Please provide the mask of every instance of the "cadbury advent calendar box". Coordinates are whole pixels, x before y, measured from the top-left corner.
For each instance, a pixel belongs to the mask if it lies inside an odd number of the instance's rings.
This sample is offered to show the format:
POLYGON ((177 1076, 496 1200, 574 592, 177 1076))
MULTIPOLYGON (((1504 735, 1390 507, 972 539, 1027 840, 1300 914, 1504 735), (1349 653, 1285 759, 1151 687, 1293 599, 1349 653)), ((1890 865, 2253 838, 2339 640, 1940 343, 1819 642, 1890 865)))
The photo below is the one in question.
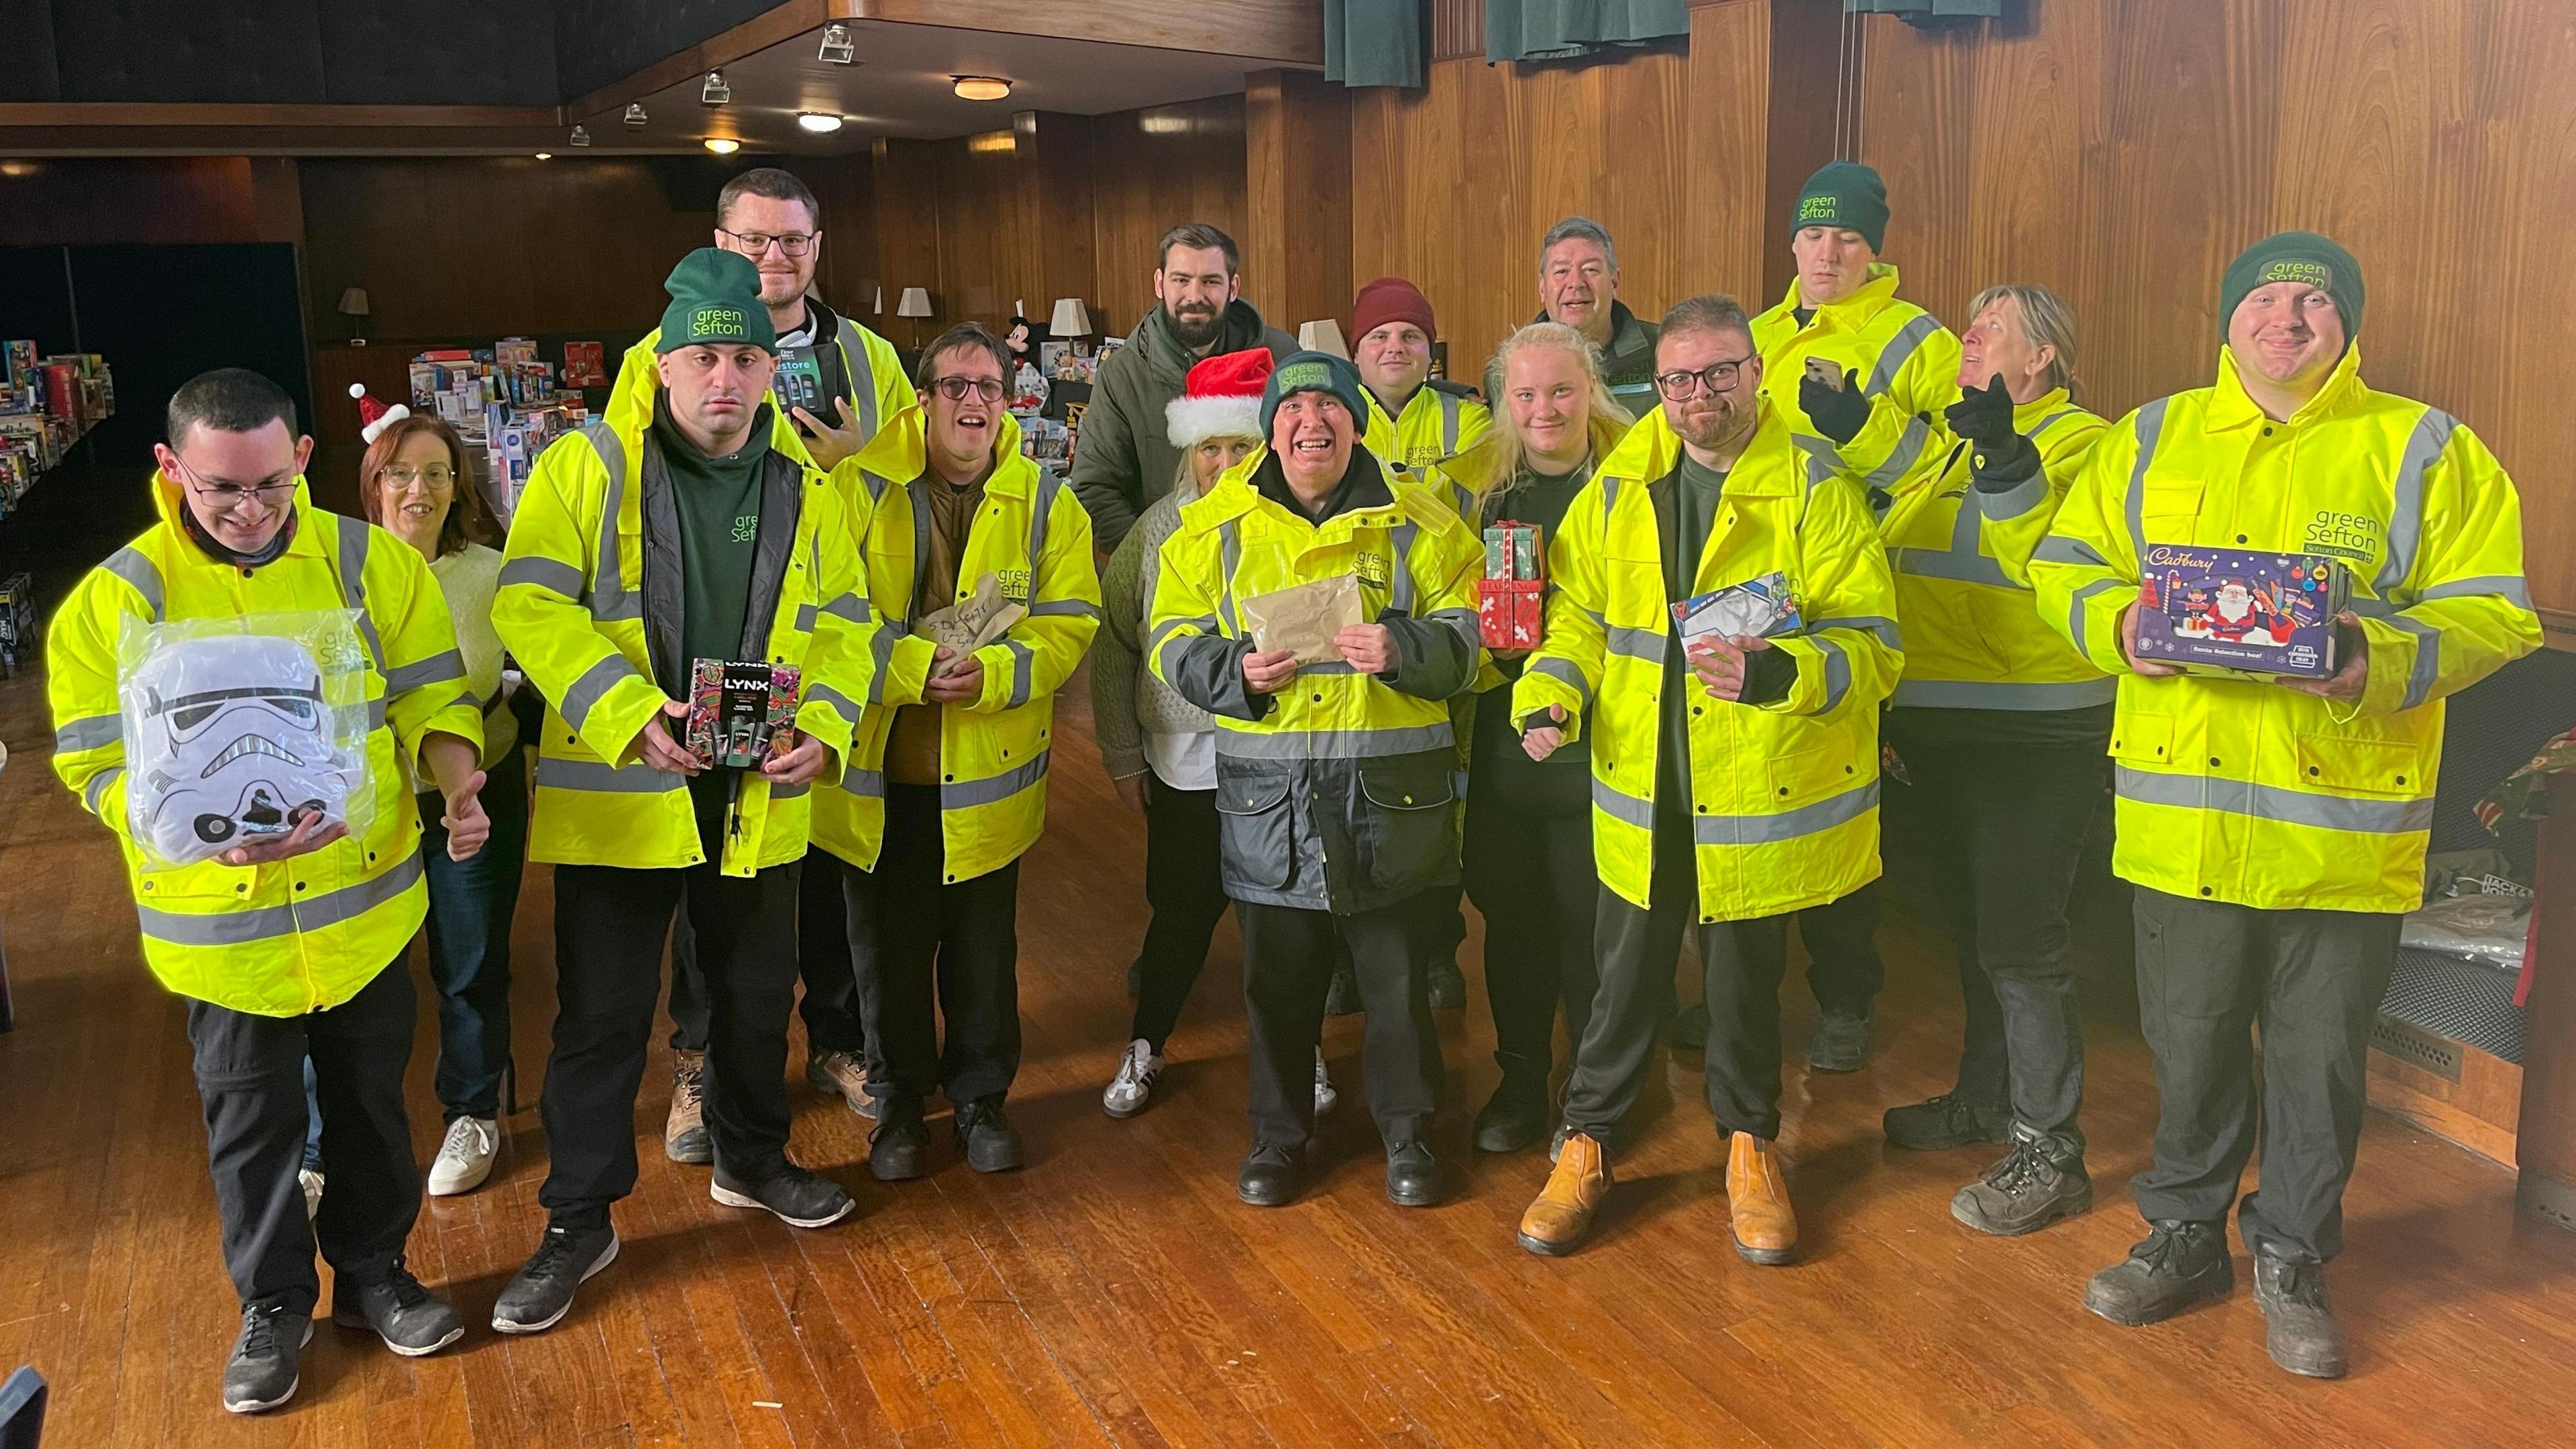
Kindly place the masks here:
POLYGON ((2242 677, 2287 676, 2323 678, 2333 675, 2342 661, 2337 656, 2334 619, 2350 602, 2350 578, 2345 563, 2323 555, 2188 545, 2151 544, 2146 549, 2134 649, 2138 658, 2177 665, 2195 673, 2242 677))

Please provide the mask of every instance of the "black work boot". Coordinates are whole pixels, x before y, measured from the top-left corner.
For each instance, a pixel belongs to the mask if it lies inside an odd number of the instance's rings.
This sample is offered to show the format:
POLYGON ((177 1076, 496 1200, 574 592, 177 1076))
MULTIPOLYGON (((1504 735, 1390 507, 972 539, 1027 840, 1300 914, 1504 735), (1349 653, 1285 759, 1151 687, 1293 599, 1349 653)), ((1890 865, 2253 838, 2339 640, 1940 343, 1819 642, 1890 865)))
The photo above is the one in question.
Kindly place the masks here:
POLYGON ((1548 1136, 1556 1117, 1543 1066, 1534 1071, 1525 1067, 1507 1066, 1501 1082, 1473 1122, 1474 1145, 1478 1150, 1493 1153, 1511 1153, 1526 1149, 1548 1136))
POLYGON ((1923 1102, 1889 1109, 1882 1116, 1885 1139, 1891 1146, 1914 1151, 1948 1150, 1980 1143, 2007 1145, 2011 1140, 2011 1114, 2009 1108, 1978 1106, 1953 1093, 1936 1096, 1923 1102))
POLYGON ((2275 1364, 2292 1374, 2321 1378, 2341 1378, 2348 1369, 2347 1337, 2332 1313, 2325 1291, 2322 1262, 2279 1256, 2260 1248, 2254 1252, 2254 1296, 2267 1318, 2266 1349, 2275 1364))
POLYGON ((921 1098, 904 1093, 890 1093, 881 1097, 879 1123, 869 1134, 869 1167, 873 1178, 886 1182, 914 1179, 925 1175, 928 1138, 921 1098))
POLYGON ((2126 1326, 2142 1326, 2162 1321, 2199 1303, 2225 1297, 2233 1288, 2233 1269, 2226 1245, 2224 1221, 2153 1220, 2149 1237, 2134 1245, 2125 1261, 2098 1272, 2087 1285, 2085 1308, 2101 1317, 2126 1326))
POLYGON ((1242 1165, 1238 1180, 1238 1197, 1246 1204, 1259 1207, 1279 1207, 1293 1201, 1303 1185, 1303 1157, 1299 1150, 1257 1143, 1242 1165))
POLYGON ((1001 1092, 971 1100, 956 1109, 952 1127, 971 1169, 982 1174, 1020 1169, 1027 1161, 1024 1140, 1008 1119, 1001 1092))
POLYGON ((2013 1150, 1987 1170, 1978 1181, 1960 1189, 1950 1204, 1954 1218, 1968 1227, 2001 1237, 2031 1233, 2069 1216, 2089 1210, 2093 1201, 2092 1187, 2082 1161, 2081 1149, 2071 1139, 2056 1137, 2016 1122, 2012 1127, 2013 1150))
POLYGON ((1814 1070, 1833 1073, 1853 1072, 1860 1069, 1867 1057, 1871 1016, 1866 1013, 1855 1015, 1826 1012, 1819 1016, 1809 1049, 1809 1065, 1814 1070))

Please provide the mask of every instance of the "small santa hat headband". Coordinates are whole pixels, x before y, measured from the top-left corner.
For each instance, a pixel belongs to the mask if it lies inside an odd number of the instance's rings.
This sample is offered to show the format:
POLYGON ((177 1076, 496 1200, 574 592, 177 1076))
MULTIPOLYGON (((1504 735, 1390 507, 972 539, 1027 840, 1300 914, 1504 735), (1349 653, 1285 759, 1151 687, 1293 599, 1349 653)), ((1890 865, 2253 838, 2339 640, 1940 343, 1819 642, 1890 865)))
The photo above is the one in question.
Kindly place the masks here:
POLYGON ((371 445, 392 425, 410 417, 412 412, 407 405, 399 403, 388 407, 369 396, 364 383, 351 383, 348 394, 356 400, 361 420, 361 435, 364 442, 371 445))
POLYGON ((1186 449, 1214 437, 1260 438, 1259 403, 1274 363, 1268 349, 1255 348, 1212 356, 1195 364, 1187 374, 1184 393, 1167 404, 1167 434, 1174 447, 1186 449))

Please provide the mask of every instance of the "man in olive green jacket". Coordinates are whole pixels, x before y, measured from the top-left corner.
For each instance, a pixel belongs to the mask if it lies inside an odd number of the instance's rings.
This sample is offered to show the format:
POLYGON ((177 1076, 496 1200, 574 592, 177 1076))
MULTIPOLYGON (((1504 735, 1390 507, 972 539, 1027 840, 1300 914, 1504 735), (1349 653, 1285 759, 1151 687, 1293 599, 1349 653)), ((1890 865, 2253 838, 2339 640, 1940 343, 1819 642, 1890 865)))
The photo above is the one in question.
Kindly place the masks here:
POLYGON ((1135 327, 1126 344, 1103 362, 1089 406, 1083 416, 1068 480, 1092 521, 1098 549, 1112 553, 1145 508, 1173 488, 1181 457, 1166 437, 1166 405, 1183 394, 1188 368, 1207 356, 1266 346, 1275 361, 1297 350, 1293 338, 1265 324, 1256 309, 1240 299, 1239 251, 1233 239, 1212 225, 1193 223, 1173 227, 1162 239, 1154 278, 1160 304, 1135 327))

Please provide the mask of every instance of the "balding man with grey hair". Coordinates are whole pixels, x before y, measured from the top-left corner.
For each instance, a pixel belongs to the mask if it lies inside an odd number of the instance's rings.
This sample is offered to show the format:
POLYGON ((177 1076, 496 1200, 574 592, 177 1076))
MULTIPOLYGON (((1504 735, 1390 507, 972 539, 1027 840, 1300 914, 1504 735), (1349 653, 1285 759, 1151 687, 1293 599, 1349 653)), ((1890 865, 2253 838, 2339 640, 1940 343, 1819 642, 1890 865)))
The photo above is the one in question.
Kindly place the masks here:
MULTIPOLYGON (((1619 298, 1620 266, 1610 233, 1598 223, 1581 216, 1569 216, 1552 225, 1542 238, 1538 269, 1539 300, 1543 311, 1531 321, 1555 321, 1574 328, 1593 344, 1614 398, 1633 415, 1641 416, 1658 406, 1653 380, 1657 326, 1636 316, 1619 298)), ((1489 403, 1499 395, 1500 377, 1490 362, 1484 376, 1484 391, 1489 403)))

